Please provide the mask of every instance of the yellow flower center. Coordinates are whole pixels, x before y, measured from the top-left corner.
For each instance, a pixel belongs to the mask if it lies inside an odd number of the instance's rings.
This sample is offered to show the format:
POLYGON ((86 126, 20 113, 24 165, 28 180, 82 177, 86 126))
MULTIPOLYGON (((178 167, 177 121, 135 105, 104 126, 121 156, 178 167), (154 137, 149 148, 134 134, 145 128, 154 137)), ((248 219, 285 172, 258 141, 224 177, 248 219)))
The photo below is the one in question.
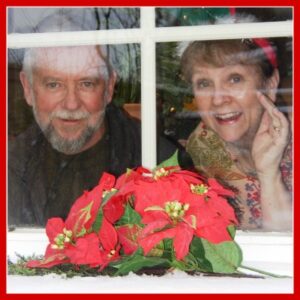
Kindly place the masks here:
POLYGON ((56 249, 61 250, 65 248, 65 243, 70 243, 71 241, 72 235, 72 231, 65 228, 63 229, 63 233, 59 233, 54 239, 54 243, 50 245, 52 249, 56 249))
POLYGON ((173 201, 169 202, 166 202, 165 204, 165 208, 164 208, 166 212, 172 220, 176 223, 178 222, 178 220, 182 218, 187 210, 189 209, 189 204, 183 204, 178 201, 173 201))
POLYGON ((169 175, 170 173, 169 171, 163 168, 162 168, 155 170, 153 176, 154 179, 156 180, 160 178, 161 177, 163 177, 169 175))
POLYGON ((190 186, 192 193, 200 195, 203 195, 207 193, 208 191, 208 186, 204 184, 200 184, 196 185, 191 184, 190 186))
POLYGON ((114 249, 112 250, 111 250, 107 256, 109 257, 107 258, 110 258, 114 256, 116 252, 114 249))

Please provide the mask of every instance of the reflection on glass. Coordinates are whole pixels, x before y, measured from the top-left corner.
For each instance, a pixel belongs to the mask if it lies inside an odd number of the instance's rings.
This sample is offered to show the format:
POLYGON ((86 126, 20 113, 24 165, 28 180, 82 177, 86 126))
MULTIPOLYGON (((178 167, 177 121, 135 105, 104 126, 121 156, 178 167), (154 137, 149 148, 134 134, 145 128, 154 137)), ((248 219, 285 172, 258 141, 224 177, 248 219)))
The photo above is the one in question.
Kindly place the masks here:
POLYGON ((157 89, 159 109, 158 113, 161 117, 161 130, 171 138, 183 146, 189 155, 191 161, 185 156, 181 163, 183 167, 195 167, 200 173, 217 179, 237 194, 228 200, 235 209, 242 229, 287 230, 291 229, 292 209, 292 86, 291 38, 270 39, 255 39, 204 41, 196 41, 188 43, 162 43, 157 45, 157 89))
MULTIPOLYGON (((8 33, 29 33, 38 32, 37 24, 38 24, 48 16, 54 14, 70 18, 81 24, 81 30, 95 30, 118 29, 138 28, 140 25, 140 10, 137 8, 125 8, 103 7, 77 8, 41 8, 8 8, 8 33)), ((65 29, 61 28, 61 31, 73 31, 77 29, 71 27, 65 29)), ((49 28, 49 32, 54 31, 49 28)))
MULTIPOLYGON (((128 168, 132 168, 141 164, 140 124, 121 108, 125 102, 140 102, 140 48, 138 44, 112 46, 100 45, 33 48, 9 51, 9 116, 8 187, 8 220, 10 225, 33 225, 44 226, 48 218, 53 217, 65 218, 72 204, 84 191, 95 187, 104 171, 118 176, 128 168), (23 122, 16 123, 19 118, 23 122)), ((65 15, 49 15, 36 29, 40 32, 46 32, 48 27, 58 32, 61 24, 65 27, 79 29, 79 24, 65 15)))
MULTIPOLYGON (((156 26, 160 27, 171 26, 180 26, 203 25, 214 24, 216 20, 226 18, 231 15, 236 13, 241 14, 250 14, 256 16, 257 19, 262 22, 279 21, 292 20, 292 8, 278 8, 274 7, 270 8, 264 8, 232 7, 189 7, 191 8, 183 7, 173 7, 171 8, 156 8, 156 26)), ((241 22, 247 22, 245 20, 241 22)))

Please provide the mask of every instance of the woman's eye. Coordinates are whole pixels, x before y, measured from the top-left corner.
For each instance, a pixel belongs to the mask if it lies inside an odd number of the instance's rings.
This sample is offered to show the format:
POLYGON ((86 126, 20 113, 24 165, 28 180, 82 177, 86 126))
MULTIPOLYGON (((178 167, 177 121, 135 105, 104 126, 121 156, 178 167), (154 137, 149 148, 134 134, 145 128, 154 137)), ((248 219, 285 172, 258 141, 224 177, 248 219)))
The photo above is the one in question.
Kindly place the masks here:
POLYGON ((195 84, 196 89, 201 89, 209 87, 209 85, 210 85, 208 80, 203 79, 201 80, 197 80, 195 84))
POLYGON ((242 77, 239 75, 232 75, 230 78, 230 82, 233 83, 238 83, 242 81, 242 77))

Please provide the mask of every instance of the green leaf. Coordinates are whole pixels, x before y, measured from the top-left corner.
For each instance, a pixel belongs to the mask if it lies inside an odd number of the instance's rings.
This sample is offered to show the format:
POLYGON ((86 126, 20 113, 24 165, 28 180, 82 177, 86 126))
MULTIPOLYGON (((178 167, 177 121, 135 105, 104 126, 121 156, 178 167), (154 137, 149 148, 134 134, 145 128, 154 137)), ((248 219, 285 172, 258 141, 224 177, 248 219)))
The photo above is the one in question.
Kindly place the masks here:
POLYGON ((173 246, 173 239, 169 238, 163 239, 163 245, 164 251, 162 257, 163 258, 165 258, 171 261, 174 257, 175 256, 173 246))
POLYGON ((231 274, 236 272, 237 268, 241 265, 242 259, 242 252, 239 246, 233 241, 228 241, 216 244, 211 243, 205 239, 201 239, 205 253, 205 257, 211 264, 213 272, 218 273, 224 273, 231 274))
POLYGON ((207 272, 213 272, 213 269, 211 264, 209 260, 206 259, 205 254, 205 250, 202 241, 203 240, 199 238, 194 236, 194 237, 190 245, 190 254, 193 255, 197 263, 197 269, 198 271, 207 272))
POLYGON ((232 239, 236 238, 235 237, 236 231, 236 227, 233 225, 229 225, 227 228, 227 230, 229 233, 232 239))
POLYGON ((141 216, 133 209, 129 203, 126 204, 125 210, 123 215, 118 222, 117 225, 126 225, 131 224, 142 225, 141 222, 141 216))
POLYGON ((156 169, 167 167, 173 166, 177 166, 179 165, 178 158, 178 150, 176 150, 172 156, 166 160, 164 161, 155 168, 156 169))
POLYGON ((98 212, 98 214, 94 222, 92 227, 94 232, 98 233, 101 227, 103 218, 103 212, 102 207, 98 212))
POLYGON ((101 207, 103 207, 113 195, 117 193, 118 191, 117 189, 113 189, 110 191, 105 193, 105 195, 102 200, 101 207))
POLYGON ((168 268, 170 265, 167 259, 160 258, 156 257, 149 257, 145 256, 140 252, 143 252, 139 249, 131 256, 127 257, 123 260, 121 261, 117 264, 112 265, 113 267, 118 268, 117 272, 114 275, 116 276, 129 274, 131 272, 136 272, 141 269, 147 267, 152 267, 160 265, 161 266, 168 268))
POLYGON ((148 254, 148 256, 158 257, 162 257, 164 253, 164 244, 162 240, 161 242, 160 242, 152 248, 148 254))

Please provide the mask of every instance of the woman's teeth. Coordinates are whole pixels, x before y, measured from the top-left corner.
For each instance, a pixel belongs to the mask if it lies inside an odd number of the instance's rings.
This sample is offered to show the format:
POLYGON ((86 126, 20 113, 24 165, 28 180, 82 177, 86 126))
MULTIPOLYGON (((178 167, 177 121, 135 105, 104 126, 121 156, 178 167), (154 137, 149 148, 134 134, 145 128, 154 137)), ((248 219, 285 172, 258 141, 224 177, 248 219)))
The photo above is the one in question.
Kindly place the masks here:
POLYGON ((229 112, 231 113, 221 114, 215 114, 215 116, 216 118, 224 121, 234 119, 241 115, 241 113, 239 112, 229 112))

